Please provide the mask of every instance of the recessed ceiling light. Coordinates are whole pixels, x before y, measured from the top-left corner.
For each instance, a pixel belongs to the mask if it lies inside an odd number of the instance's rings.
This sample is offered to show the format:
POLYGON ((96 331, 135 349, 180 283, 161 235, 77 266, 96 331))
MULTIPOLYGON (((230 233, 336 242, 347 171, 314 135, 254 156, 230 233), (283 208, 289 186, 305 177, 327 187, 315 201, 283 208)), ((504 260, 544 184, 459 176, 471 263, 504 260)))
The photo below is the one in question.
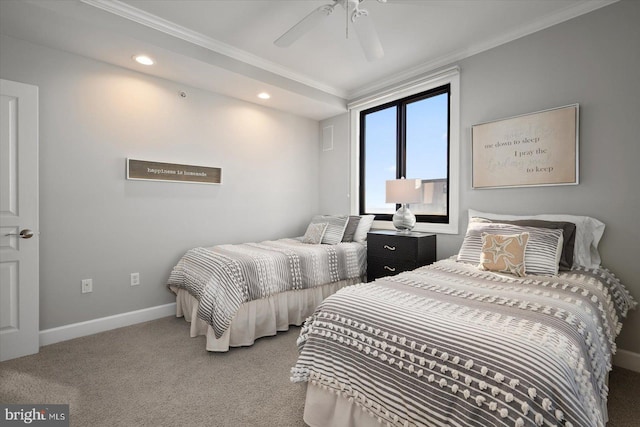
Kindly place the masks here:
POLYGON ((135 55, 133 58, 135 61, 143 65, 153 65, 154 63, 153 58, 152 60, 149 56, 143 55, 135 55))
POLYGON ((262 99, 266 99, 265 100, 270 98, 271 97, 268 93, 264 92, 261 93, 257 95, 257 96, 262 99))

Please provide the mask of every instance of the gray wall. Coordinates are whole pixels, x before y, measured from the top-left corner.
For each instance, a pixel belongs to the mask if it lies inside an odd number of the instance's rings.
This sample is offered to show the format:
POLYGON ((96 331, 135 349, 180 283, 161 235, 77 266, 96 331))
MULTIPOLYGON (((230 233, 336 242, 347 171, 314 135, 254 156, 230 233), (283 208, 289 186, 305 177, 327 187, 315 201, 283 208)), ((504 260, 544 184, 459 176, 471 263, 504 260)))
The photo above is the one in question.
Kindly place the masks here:
POLYGON ((333 150, 322 151, 320 157, 320 170, 323 171, 321 181, 320 192, 319 190, 321 211, 325 213, 329 213, 344 214, 349 213, 350 207, 349 191, 350 169, 350 151, 348 143, 349 133, 349 122, 347 113, 330 119, 324 120, 320 128, 322 138, 323 127, 333 126, 333 150))
MULTIPOLYGON (((442 258, 457 253, 463 238, 469 208, 504 213, 568 213, 593 216, 603 221, 607 226, 599 248, 605 265, 618 275, 636 299, 640 300, 640 229, 637 218, 640 207, 640 141, 640 83, 638 71, 640 66, 640 2, 622 1, 558 25, 471 57, 457 63, 461 69, 461 214, 459 235, 438 235, 438 256, 442 258), (470 129, 473 124, 564 105, 580 103, 580 185, 572 186, 479 190, 471 190, 471 146, 470 129)), ((636 311, 629 316, 618 342, 621 348, 640 354, 640 313, 636 311)), ((327 207, 344 206, 343 195, 348 189, 349 181, 345 178, 341 184, 321 188, 322 199, 321 210, 327 207)), ((337 161, 328 157, 340 152, 348 153, 348 137, 340 141, 334 141, 336 152, 321 153, 321 176, 332 173, 337 161)), ((321 122, 321 126, 346 122, 347 114, 321 122)))
POLYGON ((40 326, 41 330, 163 304, 175 301, 165 285, 171 268, 188 248, 199 246, 302 235, 309 220, 318 210, 318 178, 319 156, 318 122, 137 73, 71 54, 38 46, 2 36, 1 42, 0 77, 39 86, 40 109, 40 326), (141 159, 223 167, 223 185, 212 185, 134 181, 125 180, 125 157, 141 159), (82 278, 93 278, 94 293, 81 295, 80 284, 82 278), (136 288, 128 285, 131 272, 140 272, 142 284, 136 288), (177 96, 180 89, 188 93, 187 99, 177 96))

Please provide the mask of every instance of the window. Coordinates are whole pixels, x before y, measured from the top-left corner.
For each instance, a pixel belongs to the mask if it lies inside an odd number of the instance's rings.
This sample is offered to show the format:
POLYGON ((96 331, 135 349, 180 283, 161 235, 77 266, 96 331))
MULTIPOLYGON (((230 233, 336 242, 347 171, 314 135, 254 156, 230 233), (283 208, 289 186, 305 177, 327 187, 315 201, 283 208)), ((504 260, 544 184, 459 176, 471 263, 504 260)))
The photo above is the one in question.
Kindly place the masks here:
POLYGON ((449 109, 450 85, 446 85, 360 112, 360 205, 359 210, 360 214, 376 214, 378 219, 389 220, 398 207, 394 204, 385 203, 385 181, 405 177, 409 179, 421 179, 423 183, 423 203, 411 206, 412 212, 416 215, 418 222, 447 223, 449 218, 448 197, 449 109))
POLYGON ((449 233, 457 233, 458 214, 459 114, 458 92, 459 76, 457 69, 452 69, 403 89, 395 90, 392 94, 375 96, 370 100, 350 105, 352 133, 352 171, 352 194, 358 194, 357 200, 352 200, 352 212, 363 214, 375 214, 378 222, 375 226, 389 229, 391 218, 399 206, 385 203, 385 181, 403 177, 423 180, 423 204, 411 204, 411 209, 418 219, 416 230, 449 233))

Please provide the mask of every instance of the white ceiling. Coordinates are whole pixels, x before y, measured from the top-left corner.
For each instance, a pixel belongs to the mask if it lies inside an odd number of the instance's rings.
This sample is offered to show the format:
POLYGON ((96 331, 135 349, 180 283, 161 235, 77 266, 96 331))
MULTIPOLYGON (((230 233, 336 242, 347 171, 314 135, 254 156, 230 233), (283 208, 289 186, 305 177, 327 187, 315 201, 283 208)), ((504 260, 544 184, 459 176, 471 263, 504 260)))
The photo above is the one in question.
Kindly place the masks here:
POLYGON ((0 0, 0 33, 86 56, 134 70, 320 120, 346 111, 346 103, 373 91, 421 74, 612 3, 618 0, 388 0, 384 2, 366 0, 360 6, 368 11, 386 53, 382 59, 368 63, 351 26, 346 38, 346 12, 340 5, 316 27, 287 48, 276 47, 272 42, 317 7, 333 1, 329 0, 42 0, 0 0), (151 68, 138 65, 130 59, 136 53, 147 53, 157 61, 151 68), (255 97, 262 91, 271 92, 272 98, 266 102, 255 97))

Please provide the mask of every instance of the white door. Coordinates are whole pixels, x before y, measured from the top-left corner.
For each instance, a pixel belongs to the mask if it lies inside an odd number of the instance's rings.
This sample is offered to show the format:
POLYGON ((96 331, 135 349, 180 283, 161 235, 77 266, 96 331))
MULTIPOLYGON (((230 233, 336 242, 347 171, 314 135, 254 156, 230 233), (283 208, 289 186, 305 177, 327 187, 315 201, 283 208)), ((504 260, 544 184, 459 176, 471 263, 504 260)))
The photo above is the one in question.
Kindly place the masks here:
POLYGON ((0 107, 1 111, 0 134, 0 361, 39 352, 39 259, 38 188, 38 87, 6 80, 0 80, 0 107))

